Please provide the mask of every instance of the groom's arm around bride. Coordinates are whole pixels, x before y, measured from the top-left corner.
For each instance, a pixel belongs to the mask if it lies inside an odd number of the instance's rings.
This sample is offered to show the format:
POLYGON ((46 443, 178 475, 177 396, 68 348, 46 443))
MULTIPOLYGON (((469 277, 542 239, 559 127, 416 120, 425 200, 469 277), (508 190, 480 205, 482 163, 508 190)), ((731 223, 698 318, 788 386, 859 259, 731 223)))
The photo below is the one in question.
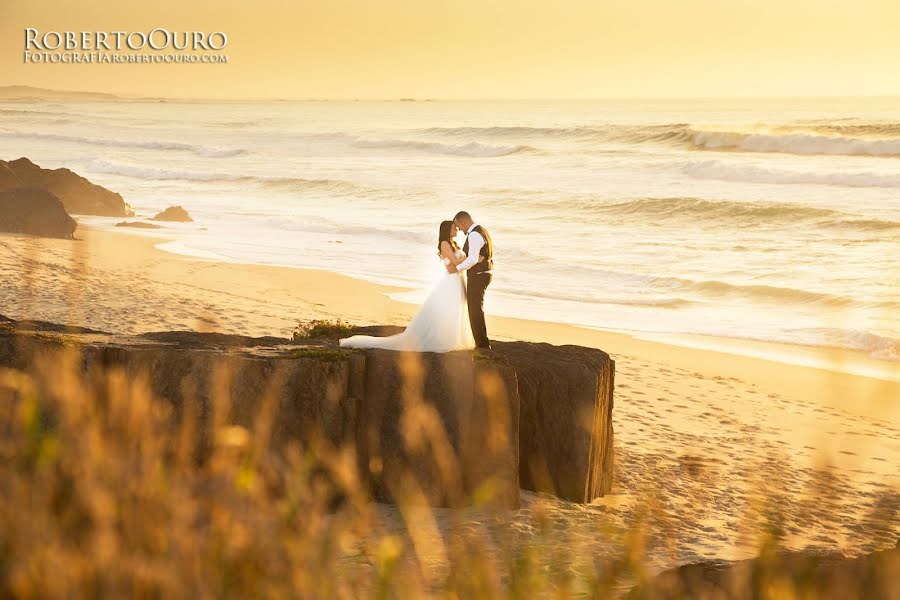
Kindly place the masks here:
POLYGON ((461 211, 455 216, 454 221, 458 228, 466 232, 466 239, 463 250, 467 258, 457 265, 448 265, 447 269, 450 273, 468 271, 466 292, 469 316, 473 335, 477 347, 487 349, 491 347, 487 334, 483 306, 485 292, 492 279, 493 259, 493 247, 491 237, 487 230, 475 222, 467 212, 461 211))

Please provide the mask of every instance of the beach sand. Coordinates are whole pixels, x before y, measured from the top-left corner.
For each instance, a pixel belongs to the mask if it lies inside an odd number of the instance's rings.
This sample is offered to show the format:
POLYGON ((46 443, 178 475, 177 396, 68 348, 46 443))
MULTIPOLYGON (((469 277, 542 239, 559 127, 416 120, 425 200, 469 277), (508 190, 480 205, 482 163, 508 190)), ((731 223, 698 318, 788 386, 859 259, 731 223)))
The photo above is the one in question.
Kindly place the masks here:
MULTIPOLYGON (((852 352, 756 344, 756 350, 784 354, 832 368, 817 368, 638 339, 627 335, 556 324, 492 317, 487 324, 493 338, 585 345, 603 349, 616 360, 615 408, 616 466, 614 493, 585 506, 524 493, 523 508, 509 521, 473 511, 437 510, 439 534, 448 535, 455 527, 479 527, 500 537, 509 526, 524 540, 550 535, 535 523, 554 523, 552 536, 561 552, 597 557, 614 555, 622 532, 645 520, 651 570, 713 557, 731 559, 753 556, 758 543, 762 516, 776 511, 786 547, 823 547, 853 555, 895 545, 900 530, 900 364, 874 362, 852 352), (890 375, 883 379, 845 373, 847 364, 881 369, 890 375), (647 505, 656 509, 644 520, 647 505)), ((355 324, 405 324, 417 307, 392 300, 387 295, 401 290, 322 271, 219 262, 174 255, 155 249, 161 238, 79 228, 76 242, 0 235, 0 313, 16 319, 37 319, 127 333, 179 329, 288 337, 299 320, 336 317, 355 324)), ((412 523, 391 507, 381 507, 386 527, 400 531, 412 523)))

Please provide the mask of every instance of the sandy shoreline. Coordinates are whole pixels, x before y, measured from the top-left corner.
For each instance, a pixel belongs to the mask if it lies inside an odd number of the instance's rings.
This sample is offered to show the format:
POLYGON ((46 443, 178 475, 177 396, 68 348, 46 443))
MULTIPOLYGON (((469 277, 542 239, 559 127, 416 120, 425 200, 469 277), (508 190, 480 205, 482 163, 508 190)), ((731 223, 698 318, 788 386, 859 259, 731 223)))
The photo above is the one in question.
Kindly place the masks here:
MULTIPOLYGON (((257 335, 288 336, 299 320, 334 317, 356 324, 405 324, 418 307, 388 297, 406 289, 373 283, 323 270, 251 264, 228 263, 174 254, 155 248, 168 238, 87 228, 82 225, 77 232, 80 244, 0 234, 0 247, 6 262, 36 261, 54 265, 53 281, 65 284, 64 289, 33 290, 34 298, 5 303, 19 308, 31 305, 35 312, 17 316, 36 318, 49 313, 72 315, 72 322, 113 330, 136 332, 173 327, 257 335), (165 311, 141 310, 139 318, 124 319, 108 310, 119 306, 133 313, 147 295, 180 299, 165 311), (96 289, 97 284, 113 289, 122 285, 132 293, 105 299, 99 307, 85 307, 69 300, 96 289), (133 281, 98 281, 101 271, 114 275, 133 276, 133 281), (159 282, 161 289, 152 290, 128 284, 159 282), (61 270, 84 273, 77 279, 63 277, 61 270)), ((488 316, 492 338, 569 343, 601 348, 613 355, 635 355, 681 367, 698 369, 705 375, 748 378, 761 385, 777 379, 777 391, 789 390, 827 400, 833 396, 854 397, 853 409, 887 417, 900 416, 900 409, 879 399, 900 398, 900 363, 871 359, 856 351, 831 348, 816 348, 746 340, 671 336, 671 344, 616 332, 506 317, 488 316), (871 377, 848 372, 848 365, 858 366, 860 371, 878 373, 871 377), (786 362, 768 357, 787 356, 786 362), (744 351, 727 351, 742 345, 744 351)), ((28 277, 15 286, 27 291, 28 277)))
MULTIPOLYGON (((636 517, 638 500, 655 492, 672 518, 673 545, 658 552, 655 559, 661 567, 707 557, 735 558, 749 554, 754 542, 746 535, 746 514, 760 492, 786 496, 786 543, 793 547, 817 545, 854 553, 894 545, 898 533, 896 519, 886 524, 871 516, 900 508, 900 427, 900 382, 638 339, 628 335, 493 316, 487 324, 493 337, 598 347, 610 353, 617 362, 615 409, 617 468, 614 494, 587 506, 550 502, 571 524, 571 534, 587 544, 603 542, 589 539, 599 514, 627 524, 636 517), (829 486, 821 489, 821 468, 827 468, 829 486)), ((161 239, 79 228, 77 242, 0 235, 0 313, 17 319, 32 318, 131 333, 184 328, 246 334, 287 336, 299 320, 336 317, 357 324, 405 324, 417 307, 387 298, 398 290, 323 271, 217 262, 173 255, 153 248, 161 239)), ((780 348, 834 364, 866 360, 854 352, 780 348)), ((540 499, 527 500, 525 514, 540 499)))

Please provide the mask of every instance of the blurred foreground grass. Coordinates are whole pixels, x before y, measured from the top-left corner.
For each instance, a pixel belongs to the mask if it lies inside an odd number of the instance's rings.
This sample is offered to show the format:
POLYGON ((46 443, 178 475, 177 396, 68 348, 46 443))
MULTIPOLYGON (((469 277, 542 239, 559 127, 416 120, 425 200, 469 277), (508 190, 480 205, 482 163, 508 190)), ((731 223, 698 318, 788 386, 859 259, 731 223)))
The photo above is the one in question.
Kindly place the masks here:
MULTIPOLYGON (((625 526, 597 515, 591 534, 607 542, 608 552, 594 553, 571 536, 552 499, 536 499, 526 511, 505 511, 476 506, 469 509, 434 509, 419 505, 386 506, 373 503, 357 472, 353 449, 336 449, 323 444, 271 446, 273 396, 262 397, 252 428, 231 425, 226 384, 213 391, 211 447, 201 460, 197 453, 198 416, 187 402, 182 414, 149 393, 147 382, 113 369, 83 377, 77 347, 62 347, 58 356, 35 365, 33 373, 0 369, 0 596, 22 598, 549 598, 619 596, 635 584, 642 584, 635 597, 758 598, 874 597, 868 593, 899 593, 897 565, 874 572, 849 570, 830 597, 807 567, 771 569, 778 577, 759 576, 759 570, 747 570, 727 587, 686 588, 679 583, 657 588, 648 584, 654 570, 647 554, 651 546, 666 546, 679 515, 664 510, 657 490, 645 489, 634 519, 625 526)), ((757 539, 764 564, 782 564, 777 551, 783 497, 762 498, 752 518, 765 534, 757 539)))

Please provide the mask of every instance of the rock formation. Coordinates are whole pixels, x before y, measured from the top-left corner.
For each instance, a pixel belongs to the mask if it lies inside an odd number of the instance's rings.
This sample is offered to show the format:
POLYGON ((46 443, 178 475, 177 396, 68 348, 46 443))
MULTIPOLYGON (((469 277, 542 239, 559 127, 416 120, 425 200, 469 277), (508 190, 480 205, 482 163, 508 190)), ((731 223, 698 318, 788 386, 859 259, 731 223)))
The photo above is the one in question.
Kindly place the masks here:
POLYGON ((77 224, 66 211, 61 201, 50 192, 38 188, 18 187, 0 191, 0 231, 29 234, 38 236, 71 239, 76 228, 77 224))
POLYGON ((152 220, 159 221, 182 222, 193 222, 193 220, 182 206, 170 206, 152 218, 152 220))
POLYGON ((521 407, 519 430, 520 484, 524 489, 549 493, 571 501, 588 502, 611 489, 614 458, 612 443, 602 443, 613 438, 612 423, 614 372, 613 362, 607 354, 598 350, 575 346, 559 346, 521 342, 502 342, 495 345, 495 354, 507 360, 518 375, 518 384, 521 407))
POLYGON ((68 213, 73 214, 128 217, 133 216, 133 212, 120 195, 91 182, 68 169, 43 169, 24 157, 8 162, 0 160, 0 191, 13 187, 35 187, 51 192, 61 200, 68 213))
POLYGON ((360 470, 369 473, 375 498, 384 501, 401 500, 441 506, 456 506, 478 498, 504 506, 517 506, 519 501, 518 468, 518 408, 516 374, 508 365, 497 361, 474 360, 471 352, 433 353, 402 353, 372 349, 365 354, 364 392, 357 413, 358 451, 360 470))
POLYGON ((6 162, 0 160, 0 191, 6 190, 12 188, 24 186, 24 182, 17 176, 6 162))
POLYGON ((279 447, 294 443, 353 449, 361 477, 377 500, 427 503, 442 506, 486 503, 506 507, 518 507, 519 487, 553 493, 579 503, 610 492, 613 434, 611 426, 613 363, 602 351, 585 348, 522 343, 496 343, 496 352, 402 353, 380 350, 358 351, 338 348, 335 339, 305 340, 299 343, 277 338, 251 338, 213 333, 171 332, 126 336, 63 328, 52 324, 14 322, 0 317, 0 366, 26 370, 64 347, 77 348, 82 371, 88 381, 103 371, 120 368, 130 378, 145 377, 154 395, 172 403, 177 419, 188 413, 201 418, 196 441, 200 458, 210 444, 210 425, 217 416, 248 427, 272 409, 272 443, 279 447), (222 397, 229 398, 227 416, 222 411, 222 397))
POLYGON ((160 229, 164 227, 156 224, 144 222, 136 221, 124 221, 122 222, 116 223, 115 227, 124 227, 144 229, 160 229))

